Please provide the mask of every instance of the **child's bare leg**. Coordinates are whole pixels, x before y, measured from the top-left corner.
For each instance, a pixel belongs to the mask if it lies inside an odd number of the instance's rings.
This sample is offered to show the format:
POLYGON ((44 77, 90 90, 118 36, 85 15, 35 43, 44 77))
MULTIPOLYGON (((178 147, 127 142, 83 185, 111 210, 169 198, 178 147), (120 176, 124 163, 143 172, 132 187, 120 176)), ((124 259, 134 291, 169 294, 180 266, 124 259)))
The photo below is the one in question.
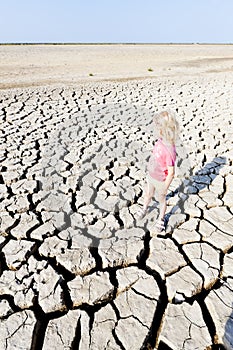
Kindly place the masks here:
POLYGON ((161 194, 158 196, 159 204, 159 215, 158 220, 163 220, 165 215, 167 206, 166 201, 166 194, 161 194))
POLYGON ((146 214, 147 210, 147 209, 152 198, 154 194, 155 188, 147 179, 144 190, 144 194, 143 195, 144 197, 143 208, 140 208, 137 214, 138 218, 142 219, 146 214))
POLYGON ((147 180, 144 196, 144 199, 143 210, 146 211, 153 196, 154 195, 155 187, 147 180))

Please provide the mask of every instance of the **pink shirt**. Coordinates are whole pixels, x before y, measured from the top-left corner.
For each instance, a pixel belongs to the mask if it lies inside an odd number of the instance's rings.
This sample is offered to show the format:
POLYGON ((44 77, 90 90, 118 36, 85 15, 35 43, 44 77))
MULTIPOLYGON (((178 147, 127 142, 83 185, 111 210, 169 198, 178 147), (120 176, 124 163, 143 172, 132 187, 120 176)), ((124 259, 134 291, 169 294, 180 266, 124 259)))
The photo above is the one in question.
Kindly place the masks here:
POLYGON ((162 139, 159 139, 155 144, 153 149, 152 154, 149 160, 148 167, 148 171, 150 176, 155 179, 159 181, 165 181, 166 178, 168 174, 168 166, 173 166, 175 165, 176 157, 176 149, 175 145, 170 145, 163 143, 162 139))

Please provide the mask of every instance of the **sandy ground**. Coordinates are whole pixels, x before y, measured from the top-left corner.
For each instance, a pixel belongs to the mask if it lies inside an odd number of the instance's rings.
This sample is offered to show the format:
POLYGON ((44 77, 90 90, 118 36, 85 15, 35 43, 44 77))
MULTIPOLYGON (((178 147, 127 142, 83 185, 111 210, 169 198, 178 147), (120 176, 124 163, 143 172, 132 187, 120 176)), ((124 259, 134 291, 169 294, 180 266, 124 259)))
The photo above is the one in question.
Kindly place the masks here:
POLYGON ((105 46, 0 46, 0 136, 0 350, 24 349, 135 350, 162 349, 174 350, 233 349, 233 160, 232 46, 168 45, 105 46), (151 202, 147 215, 142 219, 137 218, 137 211, 142 204, 146 162, 153 146, 152 118, 155 112, 168 108, 176 112, 181 129, 177 145, 176 175, 169 189, 167 200, 166 230, 160 233, 156 232, 154 224, 158 215, 157 201, 151 202))
POLYGON ((194 76, 198 74, 206 74, 223 72, 227 73, 233 71, 233 49, 232 45, 199 45, 192 45, 64 45, 36 45, 0 46, 0 88, 41 85, 62 84, 73 84, 86 81, 91 82, 100 80, 117 79, 129 79, 154 77, 157 78, 163 77, 194 76), (93 77, 88 75, 93 73, 93 77), (149 72, 148 69, 154 70, 149 72))

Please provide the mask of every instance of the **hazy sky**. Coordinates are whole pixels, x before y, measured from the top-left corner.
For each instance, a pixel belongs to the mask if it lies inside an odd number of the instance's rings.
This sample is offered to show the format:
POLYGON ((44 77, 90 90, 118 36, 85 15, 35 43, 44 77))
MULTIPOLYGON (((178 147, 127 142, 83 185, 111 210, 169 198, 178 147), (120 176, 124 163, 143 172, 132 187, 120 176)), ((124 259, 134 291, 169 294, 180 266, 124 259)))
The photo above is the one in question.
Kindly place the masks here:
POLYGON ((89 42, 133 42, 137 43, 150 42, 156 43, 183 42, 233 43, 233 0, 0 0, 0 42, 4 43, 33 42, 78 42, 82 43, 89 42))

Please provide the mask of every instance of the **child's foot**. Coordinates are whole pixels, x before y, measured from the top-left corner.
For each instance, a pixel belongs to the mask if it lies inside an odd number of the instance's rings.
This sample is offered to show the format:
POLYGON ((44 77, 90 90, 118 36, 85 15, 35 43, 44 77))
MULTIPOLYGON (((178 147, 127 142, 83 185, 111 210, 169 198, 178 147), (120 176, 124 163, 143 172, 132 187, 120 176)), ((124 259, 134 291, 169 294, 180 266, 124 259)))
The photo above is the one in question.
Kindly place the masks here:
POLYGON ((147 212, 147 209, 141 208, 137 211, 136 215, 138 219, 140 219, 144 218, 147 212))
POLYGON ((151 235, 152 237, 159 233, 163 232, 161 231, 165 231, 165 229, 164 220, 162 219, 158 219, 153 226, 151 230, 151 235))
POLYGON ((165 230, 164 220, 162 219, 158 220, 157 220, 155 224, 156 230, 157 228, 158 232, 161 232, 165 230))

